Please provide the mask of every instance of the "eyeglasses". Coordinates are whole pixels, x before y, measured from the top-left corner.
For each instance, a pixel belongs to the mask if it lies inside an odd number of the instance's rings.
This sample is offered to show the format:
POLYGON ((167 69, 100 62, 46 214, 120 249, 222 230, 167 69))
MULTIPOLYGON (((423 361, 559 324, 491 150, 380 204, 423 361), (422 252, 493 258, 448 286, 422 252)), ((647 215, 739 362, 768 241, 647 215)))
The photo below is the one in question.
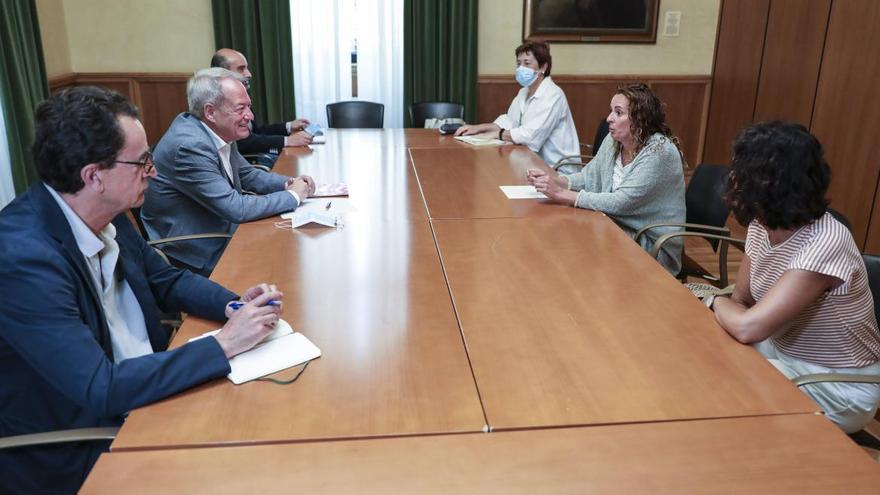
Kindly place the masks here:
POLYGON ((151 152, 147 151, 142 161, 131 161, 115 160, 114 163, 120 163, 138 166, 143 168, 143 172, 146 174, 150 174, 154 168, 153 156, 151 152))

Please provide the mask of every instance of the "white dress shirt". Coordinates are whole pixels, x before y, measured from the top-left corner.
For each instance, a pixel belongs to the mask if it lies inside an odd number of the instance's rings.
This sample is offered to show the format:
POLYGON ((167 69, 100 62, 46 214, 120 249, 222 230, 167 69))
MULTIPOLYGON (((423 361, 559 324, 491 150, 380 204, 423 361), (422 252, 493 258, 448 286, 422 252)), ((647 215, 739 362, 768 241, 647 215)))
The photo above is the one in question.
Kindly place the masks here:
MULTIPOLYGON (((217 148, 223 168, 232 184, 236 183, 235 182, 232 175, 231 160, 231 152, 232 142, 226 142, 218 135, 203 121, 200 121, 201 125, 207 130, 217 148)), ((294 198, 299 205, 301 202, 297 193, 290 189, 286 189, 294 198)))
POLYGON ((116 228, 111 222, 96 235, 51 186, 44 184, 61 209, 71 229, 78 246, 90 269, 95 287, 101 298, 101 302, 108 325, 114 358, 117 363, 126 359, 153 353, 140 304, 124 277, 117 280, 115 275, 119 256, 119 246, 115 240, 116 228))
POLYGON ((562 157, 580 154, 579 142, 572 116, 564 92, 554 83, 550 77, 546 77, 532 96, 528 98, 528 88, 522 88, 512 102, 507 113, 499 116, 494 122, 502 128, 509 130, 514 143, 526 145, 533 151, 541 156, 548 164, 553 165, 562 157))

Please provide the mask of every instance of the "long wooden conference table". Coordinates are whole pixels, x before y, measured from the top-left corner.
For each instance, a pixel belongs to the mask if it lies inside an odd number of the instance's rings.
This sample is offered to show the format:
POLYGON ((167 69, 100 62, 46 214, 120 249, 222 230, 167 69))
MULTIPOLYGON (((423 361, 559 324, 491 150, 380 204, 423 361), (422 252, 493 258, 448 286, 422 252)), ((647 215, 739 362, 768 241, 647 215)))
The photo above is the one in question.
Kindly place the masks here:
MULTIPOLYGON (((472 147, 428 130, 330 130, 326 144, 284 152, 275 169, 283 174, 310 174, 320 182, 347 182, 352 209, 338 228, 280 229, 275 218, 241 225, 211 277, 235 291, 266 280, 285 291, 285 319, 323 351, 294 384, 211 382, 131 413, 108 453, 101 457, 82 491, 239 493, 245 491, 284 493, 305 487, 337 492, 532 492, 536 491, 657 492, 722 492, 875 493, 880 481, 878 466, 818 412, 817 407, 755 351, 732 340, 717 326, 711 313, 605 215, 535 200, 508 200, 497 186, 524 184, 526 169, 546 165, 523 146, 472 147)), ((219 325, 193 317, 186 319, 172 347, 219 325)), ((296 369, 276 374, 287 379, 296 369)))

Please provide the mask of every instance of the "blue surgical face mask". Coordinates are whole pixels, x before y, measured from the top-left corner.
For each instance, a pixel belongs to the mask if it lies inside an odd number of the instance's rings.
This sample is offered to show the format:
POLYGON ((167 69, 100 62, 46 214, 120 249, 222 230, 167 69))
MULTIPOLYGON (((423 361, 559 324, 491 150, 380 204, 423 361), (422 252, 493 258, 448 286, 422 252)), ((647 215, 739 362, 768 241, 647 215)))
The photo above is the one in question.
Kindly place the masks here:
POLYGON ((524 66, 520 66, 516 68, 515 76, 516 80, 520 85, 524 87, 528 87, 536 80, 538 76, 538 72, 530 68, 524 66))

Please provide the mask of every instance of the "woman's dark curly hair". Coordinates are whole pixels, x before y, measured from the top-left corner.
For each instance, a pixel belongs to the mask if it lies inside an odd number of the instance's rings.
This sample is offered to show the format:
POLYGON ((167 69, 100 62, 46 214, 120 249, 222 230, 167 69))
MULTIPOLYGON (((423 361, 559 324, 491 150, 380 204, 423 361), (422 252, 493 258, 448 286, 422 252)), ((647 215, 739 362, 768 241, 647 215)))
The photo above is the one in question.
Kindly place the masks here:
POLYGON ((800 124, 775 121, 750 125, 741 131, 734 142, 734 153, 725 198, 739 223, 746 225, 755 219, 768 229, 792 229, 802 227, 825 214, 828 202, 824 197, 830 182, 830 168, 823 155, 823 150, 819 141, 800 124))
MULTIPOLYGON (((620 94, 627 98, 628 102, 631 131, 634 141, 636 154, 642 149, 653 134, 659 133, 669 138, 676 146, 681 154, 680 144, 678 138, 674 136, 670 128, 666 122, 665 105, 645 83, 633 83, 623 84, 618 87, 615 94, 620 94)), ((615 143, 615 151, 620 152, 619 144, 615 143)), ((682 162, 684 158, 682 154, 682 162)))
POLYGON ((35 112, 35 135, 32 150, 35 165, 40 178, 58 192, 75 193, 85 186, 79 174, 82 168, 91 163, 97 163, 102 168, 112 168, 118 152, 124 147, 125 137, 117 118, 124 115, 138 120, 139 114, 136 108, 121 95, 108 89, 91 86, 82 86, 62 90, 39 104, 35 112))

